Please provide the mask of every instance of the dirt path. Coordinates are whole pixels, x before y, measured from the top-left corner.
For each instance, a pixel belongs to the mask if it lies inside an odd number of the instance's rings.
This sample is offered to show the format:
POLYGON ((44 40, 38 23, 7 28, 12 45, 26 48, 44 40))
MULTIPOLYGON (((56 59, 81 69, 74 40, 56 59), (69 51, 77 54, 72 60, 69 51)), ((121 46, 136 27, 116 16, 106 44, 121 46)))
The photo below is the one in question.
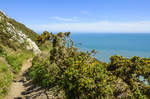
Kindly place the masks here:
POLYGON ((59 95, 58 92, 53 91, 53 87, 52 89, 48 90, 41 88, 40 87, 33 84, 32 83, 29 77, 28 71, 29 69, 32 65, 32 58, 28 60, 27 61, 24 65, 23 63, 23 65, 20 73, 19 74, 16 78, 11 85, 9 92, 8 91, 8 96, 5 97, 5 99, 64 99, 63 95, 60 93, 59 95))
POLYGON ((23 64, 21 71, 17 77, 16 78, 11 85, 8 95, 8 97, 7 95, 5 99, 24 99, 24 98, 21 94, 22 92, 26 90, 26 89, 23 83, 24 83, 25 78, 24 75, 25 71, 26 71, 31 67, 32 63, 32 58, 30 58, 30 60, 29 58, 25 64, 23 64))

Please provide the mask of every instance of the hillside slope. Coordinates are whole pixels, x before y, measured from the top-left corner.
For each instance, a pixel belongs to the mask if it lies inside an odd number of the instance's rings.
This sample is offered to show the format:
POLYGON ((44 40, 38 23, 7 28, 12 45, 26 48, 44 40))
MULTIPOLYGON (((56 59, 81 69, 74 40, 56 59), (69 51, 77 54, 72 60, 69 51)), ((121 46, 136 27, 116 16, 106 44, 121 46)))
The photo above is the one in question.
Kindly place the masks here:
POLYGON ((36 44, 36 40, 38 36, 35 32, 28 28, 24 25, 18 22, 13 19, 9 18, 5 13, 0 10, 0 99, 4 99, 4 98, 8 93, 11 84, 18 74, 22 68, 22 66, 28 59, 33 57, 35 54, 39 54, 41 52, 39 48, 36 44))
POLYGON ((34 41, 35 41, 38 36, 39 35, 35 33, 35 32, 28 28, 24 25, 18 22, 13 19, 9 18, 4 12, 0 11, 0 46, 2 46, 6 48, 10 48, 14 50, 18 50, 18 49, 22 50, 26 49, 27 50, 34 50, 32 51, 36 54, 40 52, 39 48, 38 47, 34 41))

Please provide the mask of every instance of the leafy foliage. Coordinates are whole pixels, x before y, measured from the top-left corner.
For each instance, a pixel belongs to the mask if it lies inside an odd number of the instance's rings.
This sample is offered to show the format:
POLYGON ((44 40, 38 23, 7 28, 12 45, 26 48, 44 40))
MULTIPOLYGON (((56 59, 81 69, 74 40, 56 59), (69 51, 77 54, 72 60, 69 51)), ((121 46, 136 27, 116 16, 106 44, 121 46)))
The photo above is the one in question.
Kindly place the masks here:
POLYGON ((4 96, 7 95, 7 92, 12 81, 13 77, 16 74, 20 71, 22 65, 28 58, 33 57, 33 53, 31 51, 27 51, 26 48, 26 42, 22 43, 22 44, 17 40, 20 35, 16 34, 19 32, 17 31, 22 31, 23 34, 26 34, 27 37, 33 39, 31 40, 36 41, 36 38, 39 36, 35 32, 31 30, 24 25, 10 18, 9 18, 4 14, 0 11, 0 99, 4 99, 4 96))
POLYGON ((150 81, 150 59, 137 57, 138 56, 131 57, 130 59, 117 55, 115 56, 113 56, 110 58, 111 62, 109 66, 108 65, 108 70, 112 72, 115 75, 123 79, 125 83, 126 82, 130 87, 130 88, 133 92, 136 98, 141 99, 145 98, 147 98, 145 97, 150 98, 150 86, 146 85, 145 85, 139 80, 138 76, 144 76, 146 80, 150 81))
POLYGON ((100 99, 104 98, 108 99, 109 98, 114 99, 119 98, 146 99, 150 98, 149 93, 150 93, 149 88, 150 90, 150 87, 139 80, 138 76, 144 76, 146 80, 150 81, 149 80, 150 66, 150 59, 143 58, 137 57, 133 57, 129 59, 118 55, 112 56, 110 59, 111 63, 103 63, 99 61, 92 57, 92 56, 96 54, 95 50, 94 50, 90 52, 84 52, 78 51, 78 49, 74 47, 74 44, 70 37, 70 32, 64 32, 66 33, 59 32, 58 34, 54 34, 47 32, 43 32, 43 34, 39 37, 38 41, 41 45, 45 43, 47 41, 52 43, 52 47, 49 53, 50 54, 35 57, 33 61, 33 65, 31 69, 30 70, 30 76, 32 79, 33 83, 35 83, 45 88, 45 89, 49 89, 56 86, 59 86, 59 90, 63 90, 67 99, 77 99, 81 98, 86 99, 100 99))
POLYGON ((40 45, 44 43, 46 42, 44 41, 50 41, 52 38, 52 33, 47 32, 49 31, 45 31, 40 35, 42 36, 38 36, 36 40, 37 40, 38 44, 40 45))
POLYGON ((112 94, 111 90, 107 83, 106 83, 109 77, 106 75, 106 71, 102 64, 101 64, 89 55, 96 53, 93 49, 92 53, 88 53, 90 52, 85 53, 77 51, 77 48, 74 47, 73 41, 69 38, 70 32, 63 33, 61 32, 53 36, 51 33, 52 38, 50 39, 49 39, 52 43, 53 48, 50 52, 50 59, 48 60, 43 58, 39 59, 40 58, 35 57, 33 61, 33 65, 30 71, 30 76, 33 80, 33 82, 37 83, 37 82, 42 86, 46 88, 50 88, 53 86, 59 85, 59 87, 63 89, 65 93, 67 98, 75 98, 80 97, 85 98, 108 97, 110 93, 111 94, 112 94))

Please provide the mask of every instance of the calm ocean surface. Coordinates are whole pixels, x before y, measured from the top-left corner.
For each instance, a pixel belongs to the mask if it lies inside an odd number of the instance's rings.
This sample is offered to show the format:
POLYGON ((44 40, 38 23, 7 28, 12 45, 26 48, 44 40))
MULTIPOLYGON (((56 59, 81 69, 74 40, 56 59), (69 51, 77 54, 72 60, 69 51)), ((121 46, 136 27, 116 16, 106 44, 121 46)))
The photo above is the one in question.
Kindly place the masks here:
POLYGON ((79 48, 80 50, 85 51, 89 51, 93 49, 94 49, 99 52, 97 54, 95 57, 100 60, 105 62, 109 62, 109 58, 110 56, 118 54, 125 57, 138 56, 143 57, 150 58, 150 34, 77 34, 73 33, 75 34, 71 34, 71 37, 75 43, 75 46, 79 48))

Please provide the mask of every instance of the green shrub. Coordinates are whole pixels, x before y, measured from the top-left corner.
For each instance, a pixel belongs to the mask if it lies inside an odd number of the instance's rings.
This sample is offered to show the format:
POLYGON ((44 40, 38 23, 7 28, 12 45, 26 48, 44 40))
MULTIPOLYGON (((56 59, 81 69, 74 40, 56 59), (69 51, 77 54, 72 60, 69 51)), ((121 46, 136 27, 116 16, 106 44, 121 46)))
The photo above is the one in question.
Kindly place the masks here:
POLYGON ((45 88, 50 88, 53 84, 54 86, 54 84, 56 77, 56 76, 58 72, 57 68, 55 67, 57 66, 53 66, 49 67, 50 62, 45 58, 43 58, 39 56, 40 57, 35 57, 32 62, 32 66, 30 70, 30 74, 29 74, 32 79, 33 83, 37 83, 37 81, 39 85, 45 88), (49 70, 47 69, 50 68, 49 70))
MULTIPOLYGON (((69 67, 65 70, 60 81, 60 87, 62 87, 65 91, 67 98, 70 99, 71 97, 75 98, 77 97, 89 99, 100 98, 107 98, 112 95, 112 92, 110 87, 108 83, 109 78, 105 69, 102 64, 99 64, 99 63, 95 61, 91 61, 91 63, 88 63, 88 61, 86 59, 84 60, 78 56, 75 58, 78 60, 74 60, 70 59, 68 61, 69 67)), ((85 57, 87 56, 83 56, 81 57, 85 57)))
POLYGON ((109 78, 105 69, 104 66, 94 59, 90 55, 95 53, 94 49, 92 53, 86 52, 88 53, 79 52, 73 45, 73 43, 69 36, 71 34, 68 32, 64 34, 60 32, 61 33, 55 34, 57 35, 52 35, 53 38, 51 39, 53 46, 51 51, 50 52, 50 59, 46 58, 40 58, 36 57, 34 58, 32 67, 30 70, 30 76, 32 79, 34 83, 38 84, 43 87, 47 88, 47 89, 58 85, 59 87, 60 88, 64 90, 67 99, 73 98, 72 99, 80 97, 85 98, 96 98, 109 97, 112 93, 108 83, 107 82, 109 78))
POLYGON ((31 66, 30 72, 30 76, 33 82, 33 83, 37 84, 46 89, 49 89, 56 86, 59 86, 59 89, 63 90, 67 99, 114 99, 118 98, 129 99, 149 99, 150 87, 139 80, 137 77, 141 75, 144 76, 146 80, 150 81, 150 59, 142 58, 139 57, 125 58, 121 56, 117 55, 111 57, 110 59, 110 63, 103 63, 99 61, 92 57, 95 53, 95 50, 94 50, 90 52, 83 52, 76 50, 78 49, 74 47, 74 44, 70 37, 70 32, 63 33, 61 32, 57 34, 50 34, 50 38, 48 32, 47 32, 41 36, 40 41, 41 42, 47 40, 52 43, 52 47, 49 53, 43 57, 42 55, 39 56, 34 58, 32 68, 31 66), (46 35, 48 35, 48 40, 46 35), (41 38, 43 37, 44 39, 41 38))
POLYGON ((110 61, 111 60, 109 67, 108 65, 108 70, 112 72, 115 75, 123 79, 125 83, 126 82, 130 87, 130 88, 133 92, 135 97, 139 99, 144 99, 147 98, 145 97, 150 98, 150 87, 148 85, 144 85, 144 83, 139 80, 138 76, 144 76, 149 82, 150 80, 150 59, 137 57, 138 56, 136 56, 129 58, 131 59, 127 58, 117 55, 110 57, 110 61))

